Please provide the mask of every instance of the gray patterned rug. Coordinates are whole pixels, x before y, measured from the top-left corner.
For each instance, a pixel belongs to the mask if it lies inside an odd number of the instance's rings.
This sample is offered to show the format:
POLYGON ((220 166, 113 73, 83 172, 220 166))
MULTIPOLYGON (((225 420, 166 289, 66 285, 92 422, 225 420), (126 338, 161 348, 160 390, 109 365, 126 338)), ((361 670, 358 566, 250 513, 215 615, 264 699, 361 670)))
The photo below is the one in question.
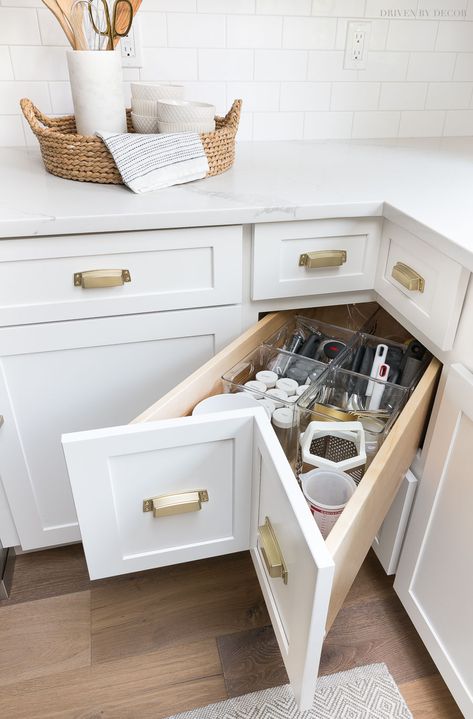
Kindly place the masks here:
POLYGON ((312 709, 301 713, 297 709, 294 697, 288 685, 282 686, 245 695, 174 716, 168 719, 413 719, 413 718, 385 664, 372 664, 345 672, 319 678, 312 709))

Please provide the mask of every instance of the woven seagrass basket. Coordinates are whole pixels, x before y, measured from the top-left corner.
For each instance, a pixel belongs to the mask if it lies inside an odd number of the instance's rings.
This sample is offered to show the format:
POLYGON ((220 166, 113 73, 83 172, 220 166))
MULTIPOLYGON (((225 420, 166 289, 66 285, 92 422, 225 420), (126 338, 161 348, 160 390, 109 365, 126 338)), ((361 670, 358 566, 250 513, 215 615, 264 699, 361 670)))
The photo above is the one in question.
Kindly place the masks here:
MULTIPOLYGON (((39 111, 29 99, 22 99, 20 103, 22 111, 32 130, 39 142, 44 165, 50 173, 66 179, 107 184, 123 184, 122 180, 111 154, 99 137, 77 135, 74 116, 50 118, 39 111)), ((235 100, 231 108, 225 117, 215 117, 216 131, 200 134, 209 165, 208 177, 225 172, 233 165, 235 154, 235 140, 239 122, 242 100, 235 100)), ((127 123, 129 132, 133 132, 130 111, 127 109, 127 123)))

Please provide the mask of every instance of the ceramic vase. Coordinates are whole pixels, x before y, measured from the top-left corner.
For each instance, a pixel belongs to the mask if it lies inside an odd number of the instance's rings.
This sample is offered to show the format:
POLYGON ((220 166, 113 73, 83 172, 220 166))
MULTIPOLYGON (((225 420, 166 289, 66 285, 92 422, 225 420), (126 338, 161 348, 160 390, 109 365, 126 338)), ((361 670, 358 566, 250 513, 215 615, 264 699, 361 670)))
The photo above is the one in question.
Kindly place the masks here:
POLYGON ((119 53, 114 51, 79 51, 75 50, 67 52, 67 57, 77 132, 87 136, 94 135, 96 131, 126 132, 127 127, 122 84, 122 77, 121 58, 119 53))

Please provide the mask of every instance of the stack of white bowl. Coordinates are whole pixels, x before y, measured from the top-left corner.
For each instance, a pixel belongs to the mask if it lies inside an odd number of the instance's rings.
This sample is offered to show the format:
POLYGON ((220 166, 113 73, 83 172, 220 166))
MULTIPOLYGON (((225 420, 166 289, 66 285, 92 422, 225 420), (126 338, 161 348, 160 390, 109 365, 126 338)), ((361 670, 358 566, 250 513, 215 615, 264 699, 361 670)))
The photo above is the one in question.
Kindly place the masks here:
POLYGON ((158 133, 158 102, 166 99, 179 101, 183 99, 184 95, 184 86, 176 84, 144 82, 131 82, 131 95, 132 123, 134 128, 137 133, 158 133))
POLYGON ((160 133, 170 133, 193 132, 203 133, 210 132, 215 130, 215 106, 206 103, 173 99, 163 99, 158 101, 158 122, 157 126, 160 133))

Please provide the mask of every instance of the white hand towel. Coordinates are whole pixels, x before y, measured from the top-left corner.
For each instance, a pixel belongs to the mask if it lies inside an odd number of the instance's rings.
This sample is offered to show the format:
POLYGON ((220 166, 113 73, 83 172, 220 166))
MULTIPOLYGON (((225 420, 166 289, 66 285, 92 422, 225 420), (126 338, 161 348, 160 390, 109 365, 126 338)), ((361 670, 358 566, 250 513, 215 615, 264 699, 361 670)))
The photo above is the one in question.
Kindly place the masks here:
POLYGON ((180 184, 205 177, 209 169, 207 158, 198 133, 191 132, 170 134, 120 134, 101 131, 95 133, 102 139, 112 155, 125 184, 135 193, 142 193, 180 184))

